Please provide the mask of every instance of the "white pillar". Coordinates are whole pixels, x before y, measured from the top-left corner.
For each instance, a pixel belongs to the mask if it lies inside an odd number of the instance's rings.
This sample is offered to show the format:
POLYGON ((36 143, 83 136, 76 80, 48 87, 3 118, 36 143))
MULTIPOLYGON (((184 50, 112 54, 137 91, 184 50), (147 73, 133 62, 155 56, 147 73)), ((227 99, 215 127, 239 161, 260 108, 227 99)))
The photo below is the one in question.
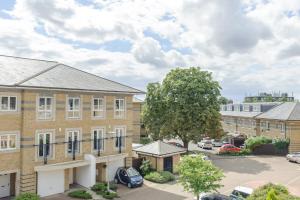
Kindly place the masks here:
POLYGON ((87 166, 80 167, 76 168, 76 179, 77 183, 83 186, 88 188, 92 186, 96 183, 96 159, 93 155, 87 154, 83 156, 85 160, 89 161, 89 165, 87 166))

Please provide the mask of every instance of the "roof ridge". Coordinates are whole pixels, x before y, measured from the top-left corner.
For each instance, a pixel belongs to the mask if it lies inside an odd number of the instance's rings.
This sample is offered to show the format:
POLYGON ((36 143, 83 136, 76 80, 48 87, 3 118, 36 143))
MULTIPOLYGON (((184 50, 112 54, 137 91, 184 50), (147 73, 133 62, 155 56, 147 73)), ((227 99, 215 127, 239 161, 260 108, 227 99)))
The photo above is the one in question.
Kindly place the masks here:
POLYGON ((95 74, 90 73, 86 71, 73 67, 65 64, 61 64, 67 67, 71 68, 84 73, 94 76, 98 78, 101 78, 107 81, 111 82, 127 87, 138 91, 142 93, 146 93, 144 91, 140 90, 124 84, 108 79, 101 76, 99 76, 95 74))
POLYGON ((25 82, 38 76, 42 74, 51 70, 61 64, 57 62, 56 63, 56 64, 49 67, 37 73, 35 73, 35 74, 20 81, 14 84, 16 86, 17 86, 25 82))
MULTIPOLYGON (((293 102, 294 104, 292 111, 290 112, 288 118, 287 116, 287 120, 289 120, 291 116, 294 111, 297 104, 297 102, 293 102)), ((285 103, 287 103, 286 101, 285 103)))
POLYGON ((29 60, 43 61, 46 62, 56 62, 57 64, 57 61, 48 60, 42 59, 28 58, 17 56, 6 55, 0 54, 0 56, 5 57, 15 58, 29 60))

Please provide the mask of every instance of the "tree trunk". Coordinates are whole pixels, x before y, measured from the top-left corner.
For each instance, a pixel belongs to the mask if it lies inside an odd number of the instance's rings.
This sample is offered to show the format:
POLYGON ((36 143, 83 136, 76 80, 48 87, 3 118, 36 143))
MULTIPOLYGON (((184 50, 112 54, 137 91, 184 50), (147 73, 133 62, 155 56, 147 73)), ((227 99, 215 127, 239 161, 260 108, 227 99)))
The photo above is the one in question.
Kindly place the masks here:
POLYGON ((197 200, 201 200, 199 198, 201 197, 199 196, 201 195, 197 194, 197 200))
POLYGON ((185 148, 189 149, 188 148, 189 141, 183 141, 184 148, 185 148))

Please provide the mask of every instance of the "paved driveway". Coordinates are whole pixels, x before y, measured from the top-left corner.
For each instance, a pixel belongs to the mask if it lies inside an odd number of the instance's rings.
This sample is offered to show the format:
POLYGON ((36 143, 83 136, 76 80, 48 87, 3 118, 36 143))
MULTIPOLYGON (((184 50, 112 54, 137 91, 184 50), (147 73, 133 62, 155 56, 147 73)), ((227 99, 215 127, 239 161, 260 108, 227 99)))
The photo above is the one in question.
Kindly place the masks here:
POLYGON ((298 164, 288 162, 284 157, 268 156, 254 156, 252 157, 248 157, 224 158, 216 157, 212 158, 214 164, 223 169, 226 177, 223 179, 222 183, 224 187, 220 189, 220 192, 224 194, 229 194, 235 186, 246 186, 256 188, 269 182, 281 184, 289 188, 289 191, 295 195, 300 196, 300 165, 298 164))
POLYGON ((120 196, 119 200, 192 200, 194 199, 192 194, 186 193, 180 185, 174 181, 175 182, 164 184, 158 184, 147 181, 146 180, 143 186, 139 188, 129 189, 125 186, 121 185, 119 185, 118 189, 118 193, 120 196))

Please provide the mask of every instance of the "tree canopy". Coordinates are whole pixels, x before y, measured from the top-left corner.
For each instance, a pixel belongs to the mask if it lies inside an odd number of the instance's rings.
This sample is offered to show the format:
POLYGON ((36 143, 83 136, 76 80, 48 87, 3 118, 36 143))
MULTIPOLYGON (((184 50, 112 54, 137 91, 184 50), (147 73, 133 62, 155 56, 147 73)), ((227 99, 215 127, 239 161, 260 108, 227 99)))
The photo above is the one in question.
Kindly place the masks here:
POLYGON ((220 87, 218 82, 213 80, 211 73, 195 67, 185 69, 179 68, 171 70, 166 76, 162 83, 150 83, 147 88, 147 93, 143 110, 143 121, 148 132, 156 139, 160 139, 164 137, 179 137, 183 142, 185 147, 187 147, 189 141, 193 140, 196 141, 202 136, 212 132, 211 127, 220 124, 220 115, 219 111, 220 103, 219 99, 220 95, 220 87))
POLYGON ((220 182, 224 176, 222 171, 215 166, 209 161, 203 159, 203 155, 199 155, 195 156, 186 156, 178 163, 177 170, 179 174, 179 181, 183 186, 185 190, 193 193, 199 200, 199 193, 207 193, 215 191, 222 186, 220 182))

